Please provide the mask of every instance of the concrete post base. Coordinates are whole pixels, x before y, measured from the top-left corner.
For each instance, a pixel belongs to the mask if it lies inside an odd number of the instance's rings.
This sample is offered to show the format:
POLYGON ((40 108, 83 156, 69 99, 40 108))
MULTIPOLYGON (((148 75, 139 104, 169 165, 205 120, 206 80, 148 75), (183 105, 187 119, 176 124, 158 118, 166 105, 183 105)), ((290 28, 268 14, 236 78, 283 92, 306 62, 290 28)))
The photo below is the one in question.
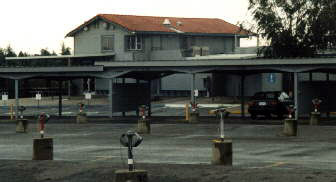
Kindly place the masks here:
POLYGON ((78 123, 87 123, 88 121, 87 122, 87 118, 86 114, 77 114, 76 121, 78 123))
POLYGON ((319 123, 320 116, 320 112, 311 112, 310 121, 310 125, 318 125, 319 123))
POLYGON ((232 140, 226 139, 223 140, 219 139, 215 139, 217 140, 213 140, 212 155, 212 161, 211 163, 215 165, 221 165, 232 166, 232 158, 233 154, 232 149, 232 140))
POLYGON ((26 133, 28 128, 28 120, 26 119, 19 119, 18 121, 17 119, 16 126, 16 132, 19 133, 26 133))
POLYGON ((198 123, 199 121, 199 112, 191 112, 190 115, 189 119, 189 123, 198 123))
POLYGON ((151 130, 150 121, 149 119, 139 119, 138 121, 137 132, 141 134, 150 134, 151 130))
POLYGON ((137 182, 148 182, 148 176, 147 171, 143 170, 136 170, 132 171, 124 170, 116 170, 115 173, 115 177, 114 182, 130 182, 128 181, 137 182))
POLYGON ((293 119, 285 119, 284 123, 284 127, 283 134, 287 136, 297 136, 297 129, 298 125, 297 120, 293 119))
POLYGON ((40 138, 36 139, 33 139, 33 160, 53 160, 53 139, 51 138, 40 138))

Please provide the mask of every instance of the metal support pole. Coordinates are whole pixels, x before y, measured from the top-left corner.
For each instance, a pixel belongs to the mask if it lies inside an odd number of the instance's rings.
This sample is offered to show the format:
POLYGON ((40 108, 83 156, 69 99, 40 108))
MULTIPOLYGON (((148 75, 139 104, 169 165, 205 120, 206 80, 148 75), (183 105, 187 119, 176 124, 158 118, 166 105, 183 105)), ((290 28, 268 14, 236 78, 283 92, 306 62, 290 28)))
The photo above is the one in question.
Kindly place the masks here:
MULTIPOLYGON (((122 78, 122 83, 124 87, 125 85, 125 78, 122 78)), ((126 116, 126 112, 124 112, 126 111, 122 112, 122 116, 125 117, 126 116)))
MULTIPOLYGON (((136 111, 136 116, 139 117, 139 104, 137 101, 136 106, 137 104, 136 111)), ((139 90, 139 84, 140 82, 137 78, 136 81, 136 85, 139 90)))
POLYGON ((191 79, 191 103, 195 103, 196 102, 194 93, 195 89, 195 73, 193 73, 191 79))
POLYGON ((18 111, 19 105, 19 80, 16 79, 15 82, 15 98, 16 102, 15 115, 17 120, 19 118, 18 113, 19 115, 19 109, 18 111))
POLYGON ((91 78, 88 78, 87 80, 87 84, 88 92, 91 92, 91 86, 90 88, 91 84, 90 85, 91 81, 91 78))
POLYGON ((224 139, 224 122, 223 113, 224 112, 220 111, 220 137, 223 141, 224 139))
POLYGON ((149 87, 148 94, 149 95, 148 102, 148 115, 150 118, 151 114, 151 110, 152 112, 151 107, 151 80, 148 80, 148 89, 149 87))
POLYGON ((245 118, 245 98, 244 93, 245 87, 244 89, 245 85, 244 83, 245 81, 245 75, 241 75, 241 88, 240 92, 241 100, 241 117, 244 118, 245 118))
POLYGON ((109 108, 110 112, 109 113, 109 117, 112 118, 113 116, 113 81, 114 79, 112 78, 110 79, 109 80, 109 108))
POLYGON ((63 116, 62 115, 62 82, 60 79, 58 82, 58 89, 59 103, 59 117, 63 116))
POLYGON ((71 95, 71 80, 68 80, 68 96, 70 99, 71 95))
POLYGON ((162 78, 156 80, 156 96, 160 96, 161 83, 161 79, 162 78))
MULTIPOLYGON (((327 103, 327 112, 326 115, 327 113, 327 118, 330 118, 330 103, 328 99, 326 105, 327 103)), ((329 72, 327 73, 326 74, 326 79, 327 85, 329 88, 330 80, 330 76, 329 72)), ((327 92, 329 97, 331 95, 328 93, 330 93, 328 89, 327 92)))
POLYGON ((298 120, 299 114, 298 98, 298 73, 296 72, 294 72, 294 100, 296 112, 295 110, 295 120, 298 120))
POLYGON ((133 171, 134 169, 134 164, 133 160, 132 147, 133 146, 132 141, 133 143, 132 138, 132 137, 130 134, 128 137, 129 146, 128 147, 128 161, 129 171, 133 171))

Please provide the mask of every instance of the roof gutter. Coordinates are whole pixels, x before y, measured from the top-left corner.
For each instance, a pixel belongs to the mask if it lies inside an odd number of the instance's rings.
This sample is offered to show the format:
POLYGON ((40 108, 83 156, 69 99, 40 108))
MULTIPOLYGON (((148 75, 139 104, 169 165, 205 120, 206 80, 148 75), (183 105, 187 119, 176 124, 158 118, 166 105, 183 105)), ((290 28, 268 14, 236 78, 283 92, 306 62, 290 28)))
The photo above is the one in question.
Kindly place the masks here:
POLYGON ((160 35, 176 35, 178 33, 191 36, 203 36, 220 37, 232 37, 236 36, 240 38, 247 38, 250 36, 248 35, 232 34, 214 33, 201 33, 183 32, 178 30, 176 31, 172 30, 175 32, 168 32, 150 31, 136 31, 134 32, 138 34, 153 35, 151 34, 160 35))
POLYGON ((97 15, 84 23, 78 27, 67 34, 66 34, 65 38, 70 37, 74 37, 75 33, 76 33, 82 29, 84 27, 90 24, 94 21, 98 19, 101 19, 109 23, 120 26, 121 27, 128 31, 132 31, 128 29, 121 25, 114 22, 112 22, 110 21, 98 14, 99 15, 97 15))

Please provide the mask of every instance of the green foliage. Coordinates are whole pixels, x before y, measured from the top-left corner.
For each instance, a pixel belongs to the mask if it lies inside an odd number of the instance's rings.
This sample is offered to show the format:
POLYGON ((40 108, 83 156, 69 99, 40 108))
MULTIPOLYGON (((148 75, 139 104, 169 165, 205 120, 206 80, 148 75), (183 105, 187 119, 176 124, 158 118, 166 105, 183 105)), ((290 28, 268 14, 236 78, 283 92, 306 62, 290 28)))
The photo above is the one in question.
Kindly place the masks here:
POLYGON ((70 47, 66 47, 64 43, 64 41, 61 46, 61 53, 59 54, 64 55, 71 55, 71 48, 70 47))
MULTIPOLYGON (((10 45, 8 47, 4 49, 0 48, 0 66, 11 67, 45 67, 68 66, 68 59, 66 59, 61 57, 53 59, 22 59, 20 60, 16 59, 10 60, 6 60, 5 57, 15 57, 17 56, 15 52, 13 50, 10 45)), ((50 52, 47 48, 40 50, 40 54, 34 54, 33 56, 57 56, 56 52, 54 51, 50 52)), ((75 66, 90 66, 94 64, 93 61, 89 60, 90 61, 84 61, 73 64, 75 66)), ((61 55, 69 55, 71 54, 70 49, 69 47, 65 47, 64 43, 62 47, 63 54, 61 55)), ((26 52, 20 51, 18 55, 18 57, 25 57, 32 56, 26 52)))
POLYGON ((30 56, 28 53, 20 51, 18 55, 18 57, 26 57, 30 56))
POLYGON ((319 50, 324 50, 328 48, 336 48, 336 0, 249 0, 249 8, 258 26, 257 32, 264 38, 270 42, 270 47, 266 50, 267 56, 274 57, 299 57, 312 56, 319 50))
POLYGON ((40 55, 38 56, 52 56, 52 53, 49 52, 47 48, 43 49, 40 50, 40 55))
POLYGON ((5 61, 5 53, 3 49, 1 47, 0 50, 0 65, 4 63, 5 61))
POLYGON ((12 49, 10 45, 9 44, 5 50, 4 48, 4 53, 5 57, 16 57, 17 56, 13 49, 12 49))

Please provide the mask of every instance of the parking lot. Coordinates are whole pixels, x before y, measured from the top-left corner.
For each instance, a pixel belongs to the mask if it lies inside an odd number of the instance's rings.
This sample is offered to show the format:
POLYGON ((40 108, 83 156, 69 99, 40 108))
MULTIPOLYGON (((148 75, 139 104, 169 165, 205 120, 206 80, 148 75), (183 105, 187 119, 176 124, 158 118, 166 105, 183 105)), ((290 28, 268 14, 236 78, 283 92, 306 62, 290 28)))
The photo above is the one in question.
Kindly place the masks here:
MULTIPOLYGON (((282 125, 257 125, 227 124, 225 128, 225 135, 233 140, 234 150, 234 165, 252 165, 256 163, 278 163, 304 165, 320 168, 336 169, 336 161, 333 161, 336 150, 334 138, 336 138, 336 126, 299 126, 299 137, 286 137, 281 135, 282 125)), ((210 124, 152 124, 152 134, 143 136, 145 141, 135 150, 136 154, 136 161, 140 163, 161 163, 184 164, 210 164, 211 158, 211 140, 215 139, 218 135, 218 127, 216 123, 210 124)), ((109 160, 118 163, 125 162, 127 155, 125 148, 121 147, 119 143, 120 135, 130 129, 135 129, 136 124, 117 124, 47 124, 46 136, 54 138, 54 156, 55 160, 66 160, 70 161, 83 160, 95 161, 98 160, 109 160)), ((32 138, 39 137, 36 124, 31 124, 29 134, 15 134, 15 125, 11 124, 1 124, 0 143, 0 159, 15 159, 30 160, 32 155, 32 138)))
MULTIPOLYGON (((210 109, 214 108, 223 103, 223 101, 200 100, 203 105, 200 109, 201 118, 199 123, 195 124, 187 123, 184 119, 185 110, 183 106, 187 103, 189 98, 178 98, 166 101, 157 101, 152 103, 152 133, 142 135, 144 139, 141 145, 134 149, 136 168, 148 170, 150 181, 171 182, 198 181, 202 182, 225 181, 229 182, 242 181, 328 181, 336 181, 336 161, 334 157, 336 153, 336 123, 331 119, 324 118, 318 127, 307 125, 308 120, 301 120, 299 126, 297 137, 287 137, 282 134, 283 126, 283 120, 260 118, 254 121, 248 118, 242 119, 234 116, 240 116, 240 105, 235 102, 226 100, 225 104, 231 113, 229 118, 225 120, 225 137, 233 140, 233 167, 227 167, 211 165, 212 149, 212 140, 219 136, 218 118, 208 113, 210 109)), ((127 168, 127 149, 119 144, 120 135, 127 131, 136 129, 137 118, 135 112, 128 112, 125 117, 120 117, 122 113, 115 113, 115 117, 111 119, 102 116, 108 115, 108 106, 105 99, 99 98, 92 101, 86 110, 89 116, 89 124, 76 124, 74 117, 78 108, 77 103, 83 99, 64 99, 63 113, 64 117, 56 117, 58 112, 57 100, 50 99, 43 101, 38 110, 33 99, 20 99, 20 105, 26 105, 27 109, 24 114, 29 120, 29 133, 15 133, 15 121, 8 121, 9 113, 9 108, 2 104, 0 115, 5 119, 0 124, 0 182, 25 181, 29 182, 46 181, 58 182, 73 181, 111 181, 113 177, 113 170, 127 168), (46 126, 46 137, 52 137, 54 144, 54 161, 32 161, 33 138, 39 137, 36 121, 32 117, 41 111, 49 113, 53 116, 46 126)))
MULTIPOLYGON (((99 117, 104 116, 109 116, 110 111, 110 107, 108 102, 108 98, 104 96, 97 96, 90 100, 86 100, 82 97, 67 97, 63 98, 62 103, 62 116, 76 116, 79 110, 79 103, 84 103, 84 110, 87 114, 89 116, 99 117)), ((163 98, 158 101, 152 101, 151 104, 152 116, 185 116, 185 105, 190 103, 190 97, 178 97, 176 98, 163 98)), ((45 112, 51 115, 59 116, 59 106, 58 108, 59 101, 57 97, 45 97, 39 102, 34 98, 19 98, 19 105, 25 106, 26 109, 23 113, 24 116, 37 116, 41 112, 45 112)), ((231 98, 218 98, 213 101, 209 98, 203 97, 198 100, 200 104, 200 114, 203 116, 209 116, 209 110, 217 107, 224 104, 226 107, 232 109, 229 111, 235 111, 231 114, 240 114, 240 104, 239 104, 231 98)), ((14 115, 15 109, 14 110, 15 103, 15 99, 11 99, 7 101, 0 101, 0 116, 8 117, 9 118, 11 114, 11 106, 13 106, 12 110, 14 115)), ((125 113, 128 116, 136 116, 136 111, 130 111, 125 113)), ((122 116, 122 112, 114 112, 113 115, 116 116, 122 116)))
MULTIPOLYGON (((299 126, 299 137, 286 137, 282 135, 282 125, 234 124, 237 120, 232 120, 225 127, 225 136, 233 139, 233 169, 241 168, 246 172, 250 170, 280 170, 305 169, 311 172, 336 170, 336 162, 335 158, 336 150, 336 126, 315 126, 303 125, 299 126)), ((209 123, 202 122, 198 124, 178 123, 152 124, 152 134, 143 135, 144 140, 140 146, 135 149, 135 160, 138 168, 154 166, 168 166, 195 165, 208 166, 206 170, 211 170, 211 148, 212 140, 218 136, 218 126, 215 122, 209 123)), ((96 167, 103 163, 107 163, 126 169, 127 153, 126 148, 120 146, 119 139, 121 134, 136 127, 136 123, 106 123, 102 124, 96 123, 81 124, 67 123, 52 123, 47 124, 46 136, 54 138, 54 161, 67 161, 64 165, 76 164, 85 162, 96 167)), ((39 136, 36 123, 31 123, 29 127, 29 134, 15 134, 15 124, 0 124, 0 158, 3 162, 7 160, 28 161, 32 159, 32 139, 39 136)))

